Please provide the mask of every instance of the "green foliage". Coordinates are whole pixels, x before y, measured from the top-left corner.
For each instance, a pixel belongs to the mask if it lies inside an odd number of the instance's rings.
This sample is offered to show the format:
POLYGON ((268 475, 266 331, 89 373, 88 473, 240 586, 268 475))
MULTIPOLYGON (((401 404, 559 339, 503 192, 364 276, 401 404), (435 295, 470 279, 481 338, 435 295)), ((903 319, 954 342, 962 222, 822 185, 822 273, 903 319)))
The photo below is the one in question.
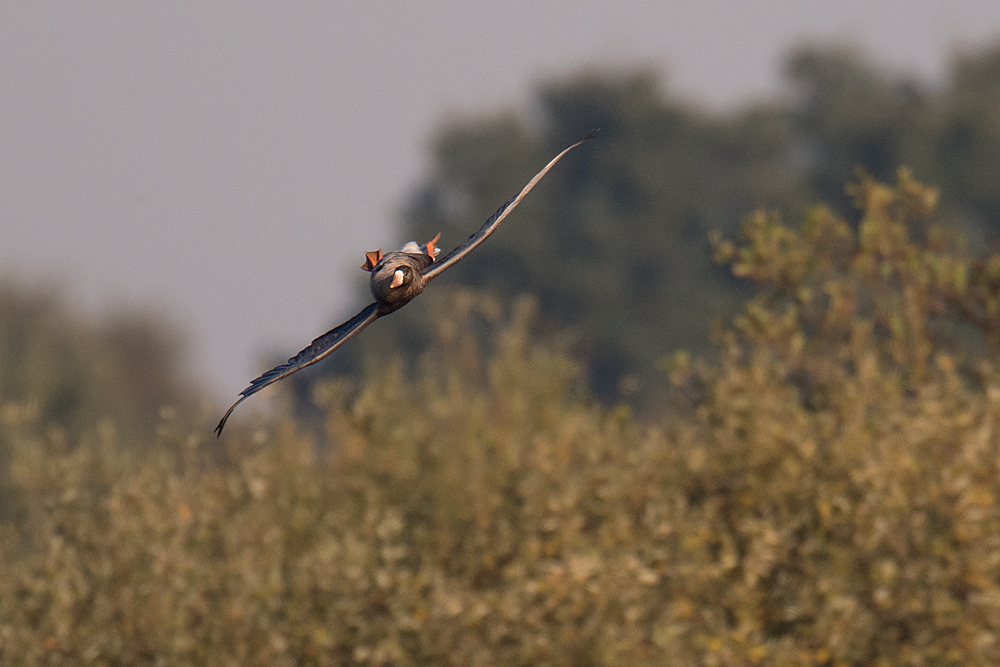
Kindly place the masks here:
POLYGON ((939 191, 916 182, 908 170, 900 169, 895 189, 862 175, 860 182, 847 188, 862 215, 856 227, 822 207, 812 210, 799 230, 784 227, 776 216, 759 211, 747 220, 743 230, 748 243, 740 248, 716 235, 712 236, 716 258, 731 265, 733 273, 766 288, 735 322, 742 342, 755 349, 770 349, 811 378, 834 377, 833 368, 850 373, 866 362, 859 354, 872 355, 883 372, 899 377, 906 385, 915 386, 925 377, 933 356, 962 364, 970 373, 980 370, 984 350, 992 359, 1000 349, 1000 253, 973 257, 954 231, 932 222, 939 191))
POLYGON ((669 364, 670 378, 693 398, 689 409, 648 425, 636 421, 625 407, 608 410, 588 399, 581 367, 568 359, 565 342, 539 342, 537 305, 524 299, 508 310, 496 302, 460 292, 431 317, 433 342, 412 374, 386 361, 356 386, 340 380, 319 385, 312 398, 324 417, 318 433, 304 433, 285 416, 269 431, 229 433, 220 452, 206 424, 190 425, 166 413, 153 447, 123 458, 108 424, 62 439, 16 403, 0 409, 13 454, 11 472, 28 508, 22 521, 5 526, 0 579, 0 661, 27 664, 720 665, 991 665, 1000 659, 1000 375, 988 362, 998 284, 990 271, 1000 256, 973 257, 933 219, 937 194, 902 172, 892 188, 866 177, 850 189, 862 217, 857 228, 823 208, 794 229, 763 213, 748 218, 740 244, 714 239, 717 257, 764 289, 731 329, 720 332, 719 362, 695 362, 680 354, 669 364))

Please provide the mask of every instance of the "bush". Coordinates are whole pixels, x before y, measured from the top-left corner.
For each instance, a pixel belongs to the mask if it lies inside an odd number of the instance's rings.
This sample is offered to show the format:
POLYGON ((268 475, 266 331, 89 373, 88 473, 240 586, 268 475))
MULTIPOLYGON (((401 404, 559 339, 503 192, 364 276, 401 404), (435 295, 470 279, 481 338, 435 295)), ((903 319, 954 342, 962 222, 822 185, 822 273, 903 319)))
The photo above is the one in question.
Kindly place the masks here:
POLYGON ((796 231, 763 214, 750 217, 743 246, 716 240, 717 255, 765 290, 732 329, 720 333, 721 361, 712 365, 674 357, 668 371, 690 401, 656 424, 638 423, 625 408, 601 409, 582 390, 582 374, 559 342, 535 343, 533 305, 522 301, 511 312, 463 293, 438 304, 436 342, 414 377, 387 361, 357 386, 329 382, 315 393, 325 421, 315 434, 280 416, 271 429, 232 433, 225 451, 213 450, 209 422, 192 425, 165 412, 154 444, 125 457, 109 423, 76 433, 48 429, 29 405, 10 403, 0 411, 12 453, 11 476, 23 497, 23 520, 6 526, 0 589, 0 661, 21 664, 87 664, 826 665, 985 665, 1000 662, 1000 379, 989 364, 993 257, 967 258, 957 242, 930 224, 934 193, 904 176, 894 188, 864 179, 854 190, 864 214, 857 229, 819 209, 796 231), (483 350, 470 330, 485 325, 496 332, 483 350))

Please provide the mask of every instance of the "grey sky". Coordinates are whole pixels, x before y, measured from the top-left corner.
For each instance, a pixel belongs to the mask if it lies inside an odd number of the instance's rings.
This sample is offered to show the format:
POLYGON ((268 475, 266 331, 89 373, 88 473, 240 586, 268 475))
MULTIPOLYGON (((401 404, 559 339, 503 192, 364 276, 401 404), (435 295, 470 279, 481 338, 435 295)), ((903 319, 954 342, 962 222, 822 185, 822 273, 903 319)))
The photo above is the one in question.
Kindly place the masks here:
MULTIPOLYGON (((198 376, 223 400, 233 397, 259 369, 264 353, 292 354, 325 329, 352 314, 352 287, 368 276, 358 269, 365 250, 393 245, 398 211, 427 165, 426 150, 434 129, 458 115, 525 106, 533 84, 595 66, 613 70, 641 64, 661 68, 669 92, 718 109, 777 92, 783 55, 802 41, 847 41, 869 52, 877 61, 932 81, 945 73, 950 55, 1000 39, 1000 11, 995 0, 679 1, 648 0, 474 3, 455 0, 420 2, 355 2, 300 0, 290 3, 182 1, 145 2, 6 0, 0 12, 0 276, 60 283, 83 311, 102 313, 126 305, 149 306, 171 318, 187 335, 198 376)), ((446 249, 462 240, 442 239, 446 249)))

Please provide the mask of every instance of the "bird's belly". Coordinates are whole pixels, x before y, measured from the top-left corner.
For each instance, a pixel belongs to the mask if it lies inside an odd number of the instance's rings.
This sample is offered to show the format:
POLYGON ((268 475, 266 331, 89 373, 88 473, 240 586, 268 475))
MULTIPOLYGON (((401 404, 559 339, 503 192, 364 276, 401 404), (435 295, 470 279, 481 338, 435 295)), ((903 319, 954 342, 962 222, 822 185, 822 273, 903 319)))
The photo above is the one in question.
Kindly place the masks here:
POLYGON ((392 288, 384 281, 372 281, 370 286, 373 296, 378 304, 380 314, 384 315, 399 309, 423 291, 423 285, 412 284, 400 286, 396 288, 392 288))

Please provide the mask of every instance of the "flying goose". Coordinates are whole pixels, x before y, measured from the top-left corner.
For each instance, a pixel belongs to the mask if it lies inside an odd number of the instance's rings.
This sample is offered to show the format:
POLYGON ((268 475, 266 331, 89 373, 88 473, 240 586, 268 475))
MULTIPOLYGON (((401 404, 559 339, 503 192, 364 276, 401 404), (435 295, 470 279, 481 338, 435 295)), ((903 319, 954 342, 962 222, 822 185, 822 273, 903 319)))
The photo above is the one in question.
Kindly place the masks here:
POLYGON ((552 167, 568 152, 596 135, 596 129, 563 150, 532 178, 516 196, 501 206, 467 241, 450 252, 440 260, 435 259, 441 250, 435 246, 440 234, 422 246, 412 241, 399 250, 383 254, 382 250, 368 252, 362 268, 370 273, 370 288, 375 301, 349 320, 313 340, 307 347, 284 363, 266 372, 254 380, 240 393, 240 397, 226 412, 215 429, 215 433, 220 436, 226 422, 235 408, 244 400, 265 387, 323 359, 380 317, 399 309, 423 291, 428 283, 464 257, 494 232, 499 225, 552 167))

